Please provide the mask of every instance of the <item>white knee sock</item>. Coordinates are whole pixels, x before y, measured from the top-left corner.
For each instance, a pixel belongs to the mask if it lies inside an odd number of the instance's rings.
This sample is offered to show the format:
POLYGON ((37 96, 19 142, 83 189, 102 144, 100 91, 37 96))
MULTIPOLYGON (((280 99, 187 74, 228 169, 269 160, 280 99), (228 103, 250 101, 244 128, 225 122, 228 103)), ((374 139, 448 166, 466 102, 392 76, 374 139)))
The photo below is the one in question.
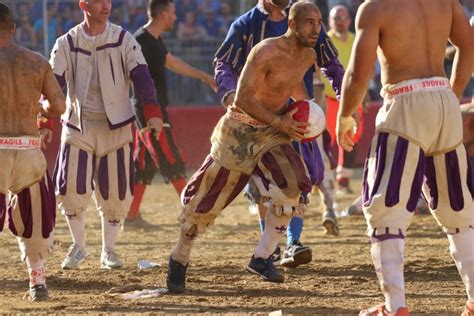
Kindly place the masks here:
POLYGON ((283 236, 291 219, 291 216, 283 215, 277 216, 273 206, 267 209, 265 221, 265 229, 262 236, 260 241, 257 246, 255 253, 255 258, 262 258, 267 259, 274 251, 278 244, 280 240, 283 236))
POLYGON ((29 273, 30 287, 32 287, 36 285, 46 285, 46 276, 44 266, 44 260, 38 255, 30 255, 26 257, 26 261, 29 273))
POLYGON ((372 243, 371 252, 372 258, 378 279, 385 298, 385 306, 388 311, 394 313, 401 307, 406 307, 403 270, 404 268, 404 240, 398 238, 372 243))
POLYGON ((112 220, 104 218, 106 217, 101 216, 102 228, 102 251, 105 251, 107 249, 114 250, 115 248, 116 242, 120 228, 120 221, 112 220))
POLYGON ((67 222, 72 236, 73 242, 81 247, 84 247, 86 238, 85 237, 85 211, 77 213, 75 216, 66 216, 66 220, 67 222))
POLYGON ((198 228, 194 225, 190 229, 186 231, 180 228, 180 232, 178 241, 171 255, 173 260, 185 265, 189 262, 192 248, 195 240, 197 236, 196 232, 198 228))
POLYGON ((451 235, 447 235, 450 245, 450 251, 453 258, 463 281, 466 287, 466 289, 469 300, 474 300, 474 229, 469 229, 469 230, 459 233, 451 235))

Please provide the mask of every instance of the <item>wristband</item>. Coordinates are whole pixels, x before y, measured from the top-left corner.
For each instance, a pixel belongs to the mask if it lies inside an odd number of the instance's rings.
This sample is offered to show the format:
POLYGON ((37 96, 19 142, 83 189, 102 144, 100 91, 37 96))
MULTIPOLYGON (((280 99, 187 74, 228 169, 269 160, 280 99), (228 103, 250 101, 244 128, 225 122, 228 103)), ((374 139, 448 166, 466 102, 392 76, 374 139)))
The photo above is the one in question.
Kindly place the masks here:
POLYGON ((151 118, 156 117, 162 119, 162 113, 159 105, 157 104, 145 104, 143 107, 143 111, 145 119, 145 121, 147 121, 151 118))
POLYGON ((40 114, 38 114, 37 119, 37 125, 38 129, 48 129, 53 130, 53 122, 45 116, 40 114))

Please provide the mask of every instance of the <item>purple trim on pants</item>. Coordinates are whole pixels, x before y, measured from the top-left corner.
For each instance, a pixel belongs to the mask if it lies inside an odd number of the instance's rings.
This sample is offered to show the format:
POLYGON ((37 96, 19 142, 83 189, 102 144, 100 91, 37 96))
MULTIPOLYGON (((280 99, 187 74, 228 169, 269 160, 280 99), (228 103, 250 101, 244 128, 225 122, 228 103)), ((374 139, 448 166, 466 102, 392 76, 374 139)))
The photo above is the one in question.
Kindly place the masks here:
POLYGON ((409 212, 413 212, 416 209, 417 203, 422 192, 422 187, 424 178, 425 162, 425 156, 423 151, 420 147, 419 152, 419 156, 417 165, 415 173, 410 192, 410 196, 407 202, 406 208, 409 212))
POLYGON ((212 155, 208 155, 199 170, 195 172, 188 182, 182 196, 182 201, 183 205, 187 205, 191 199, 195 194, 198 190, 201 183, 204 175, 207 169, 211 166, 214 161, 214 159, 210 156, 212 155))
POLYGON ((108 166, 108 155, 101 157, 99 162, 98 175, 99 189, 102 196, 104 200, 108 200, 109 196, 109 185, 108 166))
POLYGON ((387 145, 389 134, 387 133, 379 133, 376 147, 375 152, 376 150, 376 164, 375 179, 374 184, 371 191, 369 199, 368 204, 371 204, 372 200, 378 189, 384 172, 386 159, 386 155, 387 145))
POLYGON ((6 198, 5 194, 0 193, 0 232, 4 231, 3 230, 4 225, 6 217, 6 198))
POLYGON ((206 194, 196 207, 195 212, 200 213, 206 213, 210 211, 214 207, 215 203, 219 196, 222 191, 222 189, 227 183, 230 172, 227 168, 221 167, 215 177, 213 182, 211 186, 206 194))
POLYGON ((62 146, 61 150, 61 154, 62 160, 58 159, 58 162, 56 168, 56 174, 57 178, 55 178, 55 182, 59 191, 60 195, 66 195, 67 189, 68 167, 70 151, 70 144, 64 143, 62 146))
POLYGON ((299 190, 303 192, 311 192, 312 185, 300 156, 289 144, 284 144, 280 146, 281 149, 286 155, 293 171, 296 176, 299 190))
POLYGON ((462 187, 461 183, 460 170, 456 149, 445 154, 446 174, 448 185, 448 193, 449 195, 451 208, 455 211, 461 211, 464 207, 464 200, 462 187))
POLYGON ((278 164, 275 158, 270 152, 267 152, 262 156, 261 161, 263 165, 264 165, 266 169, 270 171, 271 176, 278 188, 282 189, 286 189, 288 186, 288 184, 283 173, 278 164))
POLYGON ((49 237, 55 225, 55 218, 56 202, 55 197, 53 189, 52 191, 51 181, 47 173, 39 183, 40 189, 41 198, 42 230, 42 235, 45 239, 49 237), (49 182, 47 187, 46 182, 49 182))
POLYGON ((270 182, 264 175, 263 171, 257 165, 253 172, 254 173, 261 179, 262 183, 267 191, 269 190, 270 186, 270 182))
POLYGON ((92 192, 93 191, 95 190, 95 184, 94 179, 96 171, 96 155, 94 154, 92 158, 92 170, 90 182, 92 192))
POLYGON ((331 170, 336 168, 337 166, 337 160, 333 155, 331 149, 331 136, 327 129, 325 129, 322 134, 321 136, 323 141, 323 149, 330 162, 330 166, 331 170))
POLYGON ((120 148, 116 151, 117 157, 117 161, 118 191, 119 198, 122 202, 125 199, 126 195, 127 187, 127 183, 126 170, 124 152, 124 148, 120 148))
POLYGON ((385 205, 388 207, 392 207, 399 203, 400 199, 400 187, 408 150, 408 146, 409 144, 407 140, 400 137, 398 137, 393 158, 391 171, 387 187, 387 190, 385 200, 385 205))
MULTIPOLYGON (((367 178, 368 176, 368 166, 369 158, 366 158, 364 164, 364 168, 362 182, 362 201, 364 206, 368 206, 369 202, 369 190, 367 178)), ((369 146, 369 154, 371 149, 369 146)))
POLYGON ((88 156, 87 152, 81 149, 79 149, 78 161, 78 165, 76 183, 77 193, 80 194, 85 194, 87 190, 86 185, 87 181, 86 177, 87 173, 87 168, 88 156))
POLYGON ((229 197, 228 198, 224 206, 224 208, 228 206, 236 197, 243 189, 250 179, 250 177, 249 175, 241 174, 238 181, 229 197))
POLYGON ((324 178, 324 165, 319 147, 317 141, 310 141, 312 142, 304 143, 292 142, 293 148, 302 156, 307 169, 309 174, 310 180, 313 185, 320 185, 324 178))
POLYGON ((134 195, 135 177, 135 171, 133 155, 133 143, 129 143, 129 152, 130 150, 129 157, 129 172, 130 176, 129 180, 130 192, 132 196, 134 195))
POLYGON ((471 160, 467 151, 467 149, 466 148, 467 167, 467 187, 468 187, 472 197, 474 198, 474 191, 473 174, 473 168, 471 162, 471 160))
POLYGON ((436 179, 436 170, 434 164, 434 160, 433 156, 430 156, 425 158, 425 174, 426 180, 425 180, 430 192, 429 191, 430 196, 429 207, 434 210, 437 209, 439 195, 438 197, 438 191, 436 179))
POLYGON ((22 237, 27 238, 31 238, 33 230, 33 226, 32 207, 30 189, 26 188, 17 194, 18 204, 23 225, 24 225, 24 231, 22 237))
POLYGON ((377 229, 374 230, 374 232, 371 237, 371 243, 381 242, 386 240, 395 239, 404 239, 405 237, 402 233, 401 229, 399 229, 399 234, 397 235, 391 234, 389 233, 389 229, 387 226, 385 229, 385 234, 375 236, 376 232, 377 229))

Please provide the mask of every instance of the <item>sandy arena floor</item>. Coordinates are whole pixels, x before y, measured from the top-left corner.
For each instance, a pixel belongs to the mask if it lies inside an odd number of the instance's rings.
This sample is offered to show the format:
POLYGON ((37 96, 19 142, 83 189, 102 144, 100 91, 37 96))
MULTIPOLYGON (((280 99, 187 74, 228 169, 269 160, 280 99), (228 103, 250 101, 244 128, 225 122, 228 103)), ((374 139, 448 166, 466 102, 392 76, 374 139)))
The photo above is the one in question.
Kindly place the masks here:
MULTIPOLYGON (((100 269, 99 260, 101 243, 99 217, 92 207, 88 208, 87 236, 89 257, 79 271, 61 271, 60 264, 70 243, 69 231, 63 217, 58 214, 55 251, 48 257, 47 282, 52 300, 42 303, 35 303, 22 299, 28 287, 26 265, 20 262, 17 243, 8 230, 0 235, 0 313, 108 313, 189 314, 193 313, 264 314, 277 310, 287 314, 358 314, 359 310, 379 303, 383 300, 370 259, 368 238, 364 235, 365 223, 362 216, 340 218, 341 233, 340 237, 325 237, 320 226, 321 212, 318 206, 319 198, 314 195, 306 219, 302 241, 313 248, 313 260, 310 264, 285 271, 286 281, 283 285, 268 283, 246 272, 245 268, 259 238, 257 217, 249 213, 247 203, 241 195, 222 214, 208 232, 197 241, 188 273, 187 292, 181 295, 164 294, 160 297, 128 301, 106 294, 111 288, 128 286, 125 289, 162 288, 167 286, 165 281, 168 257, 177 237, 178 198, 171 186, 159 182, 148 189, 144 202, 143 217, 160 226, 154 231, 125 231, 120 235, 117 249, 124 259, 125 266, 122 270, 108 271, 100 269), (145 271, 137 269, 137 262, 140 258, 162 263, 162 268, 145 271)), ((405 273, 408 304, 412 313, 459 315, 466 299, 463 285, 448 251, 447 239, 430 216, 416 215, 407 240, 405 273)), ((339 202, 346 206, 356 195, 339 202)))

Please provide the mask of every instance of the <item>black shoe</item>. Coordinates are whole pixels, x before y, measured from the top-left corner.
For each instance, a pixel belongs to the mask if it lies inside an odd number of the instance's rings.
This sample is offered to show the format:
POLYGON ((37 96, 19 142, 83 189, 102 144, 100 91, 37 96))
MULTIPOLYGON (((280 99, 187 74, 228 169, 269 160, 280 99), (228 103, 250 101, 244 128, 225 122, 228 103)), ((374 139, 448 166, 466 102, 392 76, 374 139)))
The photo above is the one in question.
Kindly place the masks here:
POLYGON ((178 262, 173 260, 170 255, 167 276, 167 285, 169 292, 174 293, 183 293, 185 290, 185 281, 188 264, 185 266, 178 262))
POLYGON ((336 217, 334 210, 326 210, 323 215, 323 217, 322 224, 325 230, 325 234, 328 235, 338 236, 339 234, 339 229, 336 217))
POLYGON ((300 265, 309 263, 312 259, 312 250, 308 247, 302 245, 298 240, 294 240, 287 248, 284 252, 283 257, 281 260, 281 265, 285 267, 295 268, 300 265))
POLYGON ((45 301, 49 299, 48 291, 45 285, 34 285, 34 286, 30 288, 29 295, 30 302, 31 301, 45 301))
POLYGON ((246 270, 251 273, 256 274, 260 276, 265 280, 271 282, 280 283, 284 283, 284 277, 274 266, 270 256, 268 259, 259 258, 255 258, 253 255, 246 270))
POLYGON ((272 254, 269 259, 273 261, 274 266, 276 266, 280 265, 281 259, 281 250, 279 246, 277 246, 275 250, 272 254))

